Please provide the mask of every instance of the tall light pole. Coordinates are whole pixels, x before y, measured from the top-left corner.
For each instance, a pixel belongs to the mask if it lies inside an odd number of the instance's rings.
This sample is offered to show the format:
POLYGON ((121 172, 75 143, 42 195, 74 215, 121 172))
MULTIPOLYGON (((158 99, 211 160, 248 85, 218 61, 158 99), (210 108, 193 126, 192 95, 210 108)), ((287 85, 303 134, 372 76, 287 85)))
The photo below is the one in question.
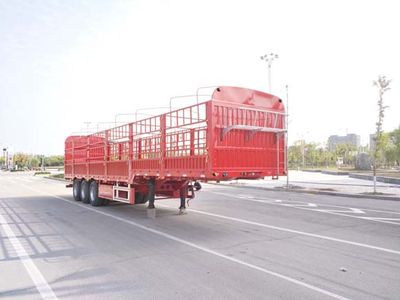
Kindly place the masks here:
POLYGON ((3 149, 4 165, 7 170, 8 170, 8 157, 7 150, 8 150, 6 147, 4 148, 3 149))
POLYGON ((286 90, 286 176, 287 174, 286 182, 286 186, 288 190, 289 188, 289 174, 288 157, 289 153, 288 136, 289 116, 289 90, 288 85, 285 86, 286 90))
POLYGON ((262 56, 260 58, 266 62, 268 66, 268 78, 269 90, 270 94, 272 92, 271 79, 271 67, 272 63, 274 60, 279 58, 280 57, 276 54, 274 53, 270 53, 262 56))

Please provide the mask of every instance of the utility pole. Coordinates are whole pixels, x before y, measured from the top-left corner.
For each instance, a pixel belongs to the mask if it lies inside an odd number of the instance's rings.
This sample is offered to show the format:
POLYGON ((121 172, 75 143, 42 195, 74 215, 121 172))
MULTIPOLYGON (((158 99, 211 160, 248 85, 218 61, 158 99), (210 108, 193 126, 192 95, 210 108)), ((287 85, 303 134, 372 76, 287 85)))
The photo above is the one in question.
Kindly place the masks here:
POLYGON ((260 57, 262 61, 263 60, 266 61, 266 62, 268 66, 268 79, 269 93, 273 92, 272 91, 271 76, 271 70, 272 62, 276 59, 280 57, 278 55, 273 53, 268 53, 270 54, 266 54, 260 57))
POLYGON ((8 168, 8 161, 7 148, 3 148, 4 165, 6 168, 7 170, 8 168))

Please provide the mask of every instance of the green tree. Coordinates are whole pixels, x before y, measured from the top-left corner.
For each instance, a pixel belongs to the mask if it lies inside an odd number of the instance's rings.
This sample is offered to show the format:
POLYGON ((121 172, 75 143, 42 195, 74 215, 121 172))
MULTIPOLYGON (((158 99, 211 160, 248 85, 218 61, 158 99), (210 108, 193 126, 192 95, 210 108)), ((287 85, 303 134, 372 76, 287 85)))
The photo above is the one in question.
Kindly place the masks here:
POLYGON ((396 155, 396 150, 395 146, 391 143, 384 149, 384 152, 385 162, 387 166, 392 166, 397 164, 396 155))
POLYGON ((302 160, 302 141, 297 141, 293 144, 295 145, 290 146, 288 150, 288 158, 289 166, 294 167, 298 167, 300 164, 302 160))
POLYGON ((29 156, 27 154, 20 152, 16 153, 15 153, 13 157, 13 161, 15 166, 18 166, 18 168, 24 168, 28 166, 29 160, 29 156))
POLYGON ((343 159, 343 163, 346 165, 354 165, 355 161, 355 157, 357 153, 357 150, 355 146, 351 144, 347 143, 342 143, 344 144, 338 144, 335 151, 336 157, 342 157, 343 159))
POLYGON ((392 146, 392 153, 394 162, 399 166, 400 164, 400 125, 399 128, 396 129, 389 134, 389 138, 391 142, 392 146))
POLYGON ((30 168, 38 168, 40 164, 40 158, 36 155, 35 155, 31 157, 30 162, 30 168))
POLYGON ((48 166, 62 166, 64 163, 64 156, 60 155, 55 155, 51 156, 45 157, 45 165, 48 166))
POLYGON ((293 145, 289 147, 288 153, 289 167, 297 167, 301 166, 304 167, 308 166, 313 167, 327 167, 335 163, 336 158, 335 154, 321 147, 316 143, 305 143, 305 141, 301 140, 300 141, 296 141, 293 145))
POLYGON ((390 85, 391 80, 387 80, 385 76, 379 76, 377 80, 373 82, 374 86, 378 87, 379 94, 379 98, 377 103, 378 105, 378 120, 376 123, 375 146, 373 153, 373 167, 374 189, 374 193, 376 193, 376 172, 379 156, 380 151, 381 153, 382 147, 382 132, 383 134, 382 128, 384 116, 384 112, 387 107, 383 105, 383 97, 384 93, 390 89, 389 85, 390 85))
POLYGON ((316 165, 319 166, 326 166, 326 158, 325 154, 326 150, 322 148, 318 148, 317 150, 316 148, 317 153, 316 158, 316 165))
POLYGON ((322 153, 323 157, 324 165, 327 167, 331 166, 335 166, 336 165, 337 157, 334 151, 330 151, 326 149, 324 149, 323 154, 322 153))
POLYGON ((318 157, 317 144, 313 143, 307 143, 309 144, 305 144, 304 149, 305 161, 306 165, 308 165, 312 167, 314 167, 318 166, 317 161, 318 163, 318 157))

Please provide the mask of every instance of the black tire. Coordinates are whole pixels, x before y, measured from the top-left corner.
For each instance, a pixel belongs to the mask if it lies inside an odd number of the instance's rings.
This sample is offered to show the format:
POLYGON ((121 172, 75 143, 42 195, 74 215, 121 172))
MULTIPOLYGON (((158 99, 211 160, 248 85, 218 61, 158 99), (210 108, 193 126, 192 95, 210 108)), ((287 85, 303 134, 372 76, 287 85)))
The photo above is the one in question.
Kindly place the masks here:
POLYGON ((76 202, 77 201, 81 201, 81 181, 78 179, 74 179, 73 184, 73 196, 76 202))
POLYGON ((93 206, 99 206, 103 205, 103 199, 99 198, 98 195, 98 185, 97 181, 93 180, 90 184, 90 190, 89 194, 90 204, 93 206))
POLYGON ((90 202, 89 197, 89 188, 90 182, 86 180, 82 180, 81 185, 81 190, 80 197, 82 202, 86 204, 88 204, 90 202))
POLYGON ((147 203, 148 199, 145 194, 139 192, 135 192, 135 204, 143 204, 147 203))
POLYGON ((201 190, 202 187, 200 183, 196 181, 193 185, 195 190, 197 191, 201 190))

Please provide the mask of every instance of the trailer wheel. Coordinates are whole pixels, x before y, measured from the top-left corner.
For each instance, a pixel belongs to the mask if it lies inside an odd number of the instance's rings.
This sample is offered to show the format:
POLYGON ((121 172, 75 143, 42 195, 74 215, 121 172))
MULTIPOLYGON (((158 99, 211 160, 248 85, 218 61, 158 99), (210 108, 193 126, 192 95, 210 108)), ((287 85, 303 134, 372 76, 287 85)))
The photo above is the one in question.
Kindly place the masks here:
POLYGON ((81 185, 81 187, 80 192, 81 190, 80 197, 82 202, 86 204, 88 204, 90 202, 89 197, 89 181, 85 180, 82 180, 81 185))
POLYGON ((78 179, 74 179, 73 184, 73 196, 76 202, 77 201, 81 201, 81 181, 78 179))
POLYGON ((135 192, 135 204, 145 204, 148 200, 148 196, 147 198, 145 194, 139 192, 135 192))
POLYGON ((90 198, 90 204, 93 206, 99 206, 103 205, 103 200, 98 197, 98 185, 97 181, 93 180, 90 184, 90 195, 89 200, 90 198))
POLYGON ((194 189, 197 191, 201 190, 202 187, 200 183, 196 181, 195 181, 193 185, 194 189))

